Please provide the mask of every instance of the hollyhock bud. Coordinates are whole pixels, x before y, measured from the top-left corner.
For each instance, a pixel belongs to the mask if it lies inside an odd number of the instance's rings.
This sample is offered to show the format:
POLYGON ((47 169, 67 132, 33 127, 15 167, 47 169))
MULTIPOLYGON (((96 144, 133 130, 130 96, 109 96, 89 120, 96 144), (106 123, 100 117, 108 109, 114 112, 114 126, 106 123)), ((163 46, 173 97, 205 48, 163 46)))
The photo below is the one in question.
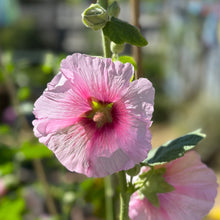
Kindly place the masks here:
POLYGON ((107 11, 109 16, 118 17, 119 13, 120 13, 120 9, 119 4, 115 1, 108 7, 107 11))
POLYGON ((135 176, 138 175, 138 174, 140 171, 141 166, 138 164, 136 164, 133 168, 126 171, 127 175, 131 176, 135 176))
POLYGON ((117 54, 121 53, 124 49, 124 44, 117 44, 113 42, 112 41, 110 45, 111 51, 113 54, 117 54))
POLYGON ((106 23, 107 23, 108 19, 108 15, 105 9, 98 4, 91 4, 90 7, 85 10, 82 14, 82 20, 84 24, 88 27, 92 28, 94 30, 98 30, 104 28, 106 23))

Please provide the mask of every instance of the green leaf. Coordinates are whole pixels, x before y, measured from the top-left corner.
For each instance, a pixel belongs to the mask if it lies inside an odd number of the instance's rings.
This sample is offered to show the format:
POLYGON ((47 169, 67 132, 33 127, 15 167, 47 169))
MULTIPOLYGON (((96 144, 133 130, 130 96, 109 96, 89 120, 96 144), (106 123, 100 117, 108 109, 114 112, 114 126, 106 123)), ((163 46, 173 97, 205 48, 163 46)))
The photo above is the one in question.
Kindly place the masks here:
POLYGON ((137 70, 137 66, 136 61, 132 58, 134 57, 128 56, 121 56, 117 59, 121 62, 124 63, 124 64, 128 62, 129 63, 131 63, 134 67, 135 70, 137 70))
POLYGON ((10 148, 10 147, 0 143, 0 154, 1 158, 0 161, 0 165, 4 164, 8 162, 11 162, 13 159, 15 153, 15 149, 10 148))
POLYGON ((10 126, 6 124, 1 124, 0 127, 0 135, 5 135, 10 134, 11 130, 10 126))
POLYGON ((17 95, 19 100, 22 101, 26 100, 30 95, 30 89, 27 87, 21 87, 23 88, 19 88, 18 91, 17 95))
POLYGON ((206 135, 202 133, 200 133, 200 129, 195 131, 194 131, 184 136, 182 136, 178 138, 168 142, 165 144, 159 147, 160 148, 153 149, 149 152, 148 157, 143 162, 143 164, 147 164, 152 166, 169 162, 178 158, 184 156, 185 153, 195 147, 196 144, 203 139, 206 135))
POLYGON ((153 168, 147 172, 140 175, 139 178, 135 184, 136 185, 139 187, 140 187, 138 191, 139 195, 142 197, 146 197, 155 207, 159 207, 160 204, 159 203, 158 193, 166 193, 171 192, 176 189, 175 188, 167 182, 165 180, 163 176, 165 174, 166 170, 166 168, 162 167, 164 168, 154 169, 153 168))
POLYGON ((14 166, 12 162, 6 162, 8 163, 0 164, 0 176, 1 176, 12 173, 14 169, 14 166))
POLYGON ((48 52, 49 53, 46 53, 44 57, 44 61, 42 67, 42 71, 47 74, 48 74, 52 73, 55 59, 54 55, 52 53, 48 52))
POLYGON ((117 18, 113 17, 112 17, 110 21, 108 21, 103 29, 104 35, 108 37, 110 40, 117 44, 119 44, 128 43, 133 45, 143 47, 141 46, 146 46, 148 43, 141 33, 140 32, 136 27, 132 25, 117 18))
POLYGON ((9 198, 5 197, 5 198, 3 197, 0 202, 0 220, 21 220, 23 219, 22 214, 25 208, 25 202, 23 198, 18 198, 14 200, 10 200, 9 198))
POLYGON ((44 145, 39 143, 35 144, 29 142, 25 142, 21 147, 19 153, 18 151, 19 156, 18 154, 19 157, 21 153, 25 158, 27 160, 37 159, 50 157, 52 154, 52 152, 44 145))

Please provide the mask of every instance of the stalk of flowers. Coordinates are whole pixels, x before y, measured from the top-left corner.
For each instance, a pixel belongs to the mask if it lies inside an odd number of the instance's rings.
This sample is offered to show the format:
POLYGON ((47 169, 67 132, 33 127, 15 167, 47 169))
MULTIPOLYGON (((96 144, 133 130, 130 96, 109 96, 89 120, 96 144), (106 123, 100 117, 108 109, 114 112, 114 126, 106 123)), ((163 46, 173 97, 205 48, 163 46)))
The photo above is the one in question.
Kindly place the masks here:
MULTIPOLYGON (((164 193, 161 193, 161 184, 155 181, 153 185, 160 186, 157 195, 159 203, 158 205, 152 204, 150 196, 146 197, 139 191, 135 192, 131 197, 129 205, 129 217, 133 220, 174 220, 172 219, 184 220, 188 219, 193 220, 201 220, 204 216, 208 214, 214 203, 217 192, 217 182, 214 172, 201 162, 200 156, 196 152, 192 151, 185 154, 185 156, 165 164, 157 166, 153 169, 157 171, 161 170, 163 174, 162 176, 165 182, 164 193), (164 169, 165 172, 162 171, 164 169)), ((141 176, 142 175, 149 171, 149 168, 143 167, 141 176)), ((152 184, 154 182, 146 181, 145 185, 152 184)))
POLYGON ((40 97, 35 103, 33 112, 36 118, 33 122, 35 136, 52 150, 58 159, 65 167, 71 171, 82 173, 90 177, 102 177, 123 170, 129 169, 146 158, 148 152, 151 148, 151 135, 149 130, 153 110, 154 94, 154 89, 150 81, 144 78, 130 82, 130 80, 134 72, 132 65, 128 63, 124 64, 118 61, 114 62, 109 58, 104 58, 94 57, 77 53, 69 56, 61 62, 60 72, 48 84, 46 89, 40 97))

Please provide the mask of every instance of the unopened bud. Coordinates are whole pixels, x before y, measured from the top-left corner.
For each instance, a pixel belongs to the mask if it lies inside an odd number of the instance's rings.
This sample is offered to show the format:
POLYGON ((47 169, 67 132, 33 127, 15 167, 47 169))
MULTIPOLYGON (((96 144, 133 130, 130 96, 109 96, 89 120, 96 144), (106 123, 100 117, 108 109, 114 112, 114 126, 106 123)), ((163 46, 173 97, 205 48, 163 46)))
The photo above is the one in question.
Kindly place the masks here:
POLYGON ((65 204, 69 204, 73 203, 76 199, 76 197, 75 193, 68 191, 70 192, 66 192, 63 197, 63 201, 65 204))
POLYGON ((120 8, 117 2, 115 1, 108 7, 107 11, 109 16, 118 17, 118 16, 120 12, 120 8))
POLYGON ((107 23, 108 19, 108 15, 105 9, 98 4, 91 4, 90 7, 85 10, 82 14, 82 20, 84 24, 88 27, 92 28, 94 30, 98 30, 104 28, 106 23, 107 23))
POLYGON ((113 54, 117 54, 121 53, 124 49, 124 44, 117 44, 113 42, 112 41, 110 45, 111 51, 113 54))
POLYGON ((135 176, 139 174, 140 170, 140 165, 138 164, 137 163, 134 167, 126 171, 126 173, 130 176, 135 176))

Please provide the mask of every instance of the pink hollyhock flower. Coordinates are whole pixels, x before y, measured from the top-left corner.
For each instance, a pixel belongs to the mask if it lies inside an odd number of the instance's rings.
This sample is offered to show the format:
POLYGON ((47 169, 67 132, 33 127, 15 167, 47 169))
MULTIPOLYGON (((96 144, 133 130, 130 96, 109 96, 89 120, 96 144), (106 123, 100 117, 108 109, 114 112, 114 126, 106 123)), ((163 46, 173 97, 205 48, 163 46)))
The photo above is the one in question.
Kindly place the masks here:
POLYGON ((153 109, 154 91, 151 82, 143 78, 129 83, 133 73, 133 69, 132 65, 128 63, 114 62, 108 58, 103 58, 93 57, 81 54, 73 54, 62 61, 60 71, 52 80, 48 85, 42 96, 36 101, 33 112, 36 118, 33 122, 35 135, 39 138, 39 141, 45 144, 53 151, 58 159, 65 167, 71 171, 82 173, 90 177, 100 177, 108 175, 121 170, 129 169, 146 158, 148 152, 151 147, 151 135, 149 131, 153 109))
POLYGON ((129 215, 132 220, 200 220, 208 213, 214 204, 214 200, 216 196, 217 192, 217 188, 216 177, 213 171, 201 162, 199 155, 196 152, 192 151, 185 154, 185 156, 163 165, 158 167, 165 167, 166 171, 163 177, 166 181, 168 183, 173 186, 175 190, 171 192, 158 194, 160 205, 158 208, 152 205, 146 197, 141 199, 139 194, 136 191, 132 196, 129 205, 129 215))

